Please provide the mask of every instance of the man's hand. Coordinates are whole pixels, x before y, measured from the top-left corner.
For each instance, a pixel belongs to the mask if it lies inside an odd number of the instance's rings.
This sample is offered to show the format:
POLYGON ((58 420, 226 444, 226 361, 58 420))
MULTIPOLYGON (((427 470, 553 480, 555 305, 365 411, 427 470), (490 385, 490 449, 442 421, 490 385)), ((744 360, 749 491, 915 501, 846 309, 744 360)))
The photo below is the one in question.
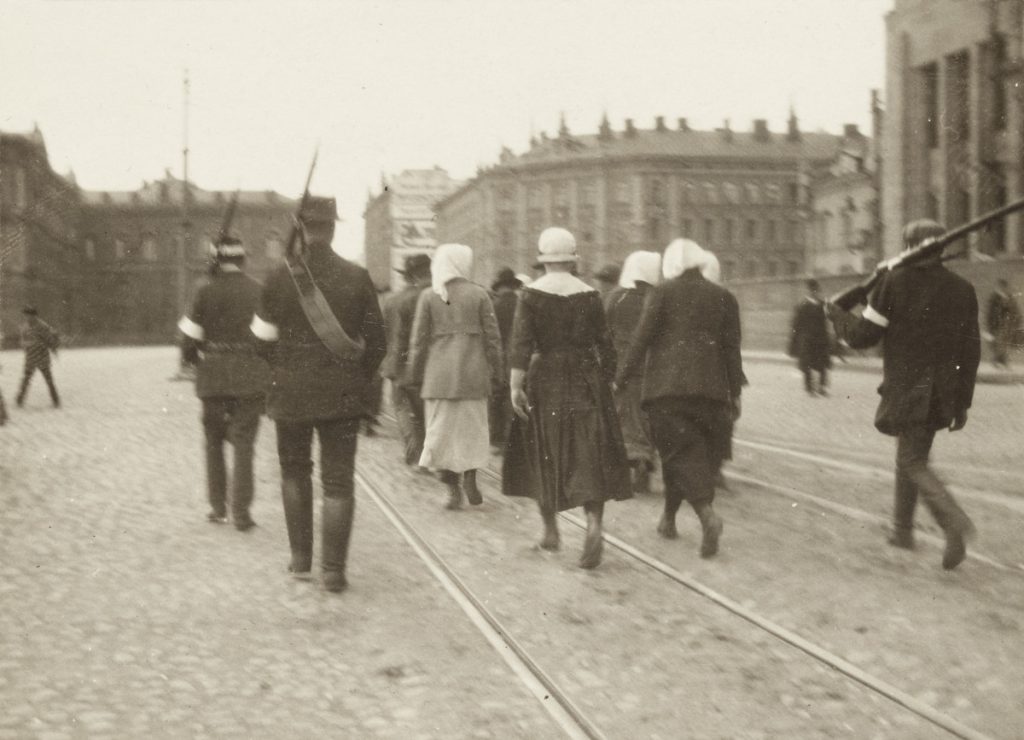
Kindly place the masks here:
POLYGON ((965 409, 958 412, 955 416, 949 427, 949 431, 954 432, 958 431, 964 428, 967 422, 968 416, 967 410, 965 409))

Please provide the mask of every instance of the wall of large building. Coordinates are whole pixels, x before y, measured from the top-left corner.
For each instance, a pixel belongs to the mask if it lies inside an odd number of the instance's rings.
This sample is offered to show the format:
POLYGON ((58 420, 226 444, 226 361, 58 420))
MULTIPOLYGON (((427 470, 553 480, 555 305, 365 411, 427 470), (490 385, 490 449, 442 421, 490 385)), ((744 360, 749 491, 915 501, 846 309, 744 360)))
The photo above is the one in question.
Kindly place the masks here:
MULTIPOLYGON (((581 271, 590 274, 609 262, 621 263, 630 252, 643 249, 661 251, 672 238, 689 237, 717 252, 726 276, 750 278, 802 274, 809 263, 810 186, 816 173, 827 169, 839 152, 844 136, 800 132, 794 116, 786 132, 773 132, 759 119, 750 131, 735 131, 727 126, 715 131, 693 131, 683 118, 671 130, 660 117, 653 130, 640 130, 629 120, 622 132, 613 132, 605 120, 596 135, 573 136, 564 124, 558 137, 534 139, 529 151, 517 156, 506 150, 497 164, 484 170, 437 206, 439 240, 464 242, 474 247, 477 257, 477 280, 483 280, 505 265, 524 273, 535 259, 537 237, 546 226, 562 226, 575 233, 581 256, 581 271)), ((846 132, 861 140, 865 138, 851 127, 846 132)))
MULTIPOLYGON (((1024 121, 1022 107, 1024 76, 1022 58, 1024 5, 1018 0, 966 2, 959 0, 897 0, 887 19, 887 48, 886 67, 888 98, 883 140, 883 219, 890 233, 896 235, 904 222, 923 217, 935 218, 952 227, 1024 195, 1024 121)), ((1021 253, 1023 217, 1015 215, 997 228, 972 236, 972 248, 988 253, 1012 255, 1021 253)), ((889 255, 901 249, 898 240, 888 239, 886 245, 889 255)))

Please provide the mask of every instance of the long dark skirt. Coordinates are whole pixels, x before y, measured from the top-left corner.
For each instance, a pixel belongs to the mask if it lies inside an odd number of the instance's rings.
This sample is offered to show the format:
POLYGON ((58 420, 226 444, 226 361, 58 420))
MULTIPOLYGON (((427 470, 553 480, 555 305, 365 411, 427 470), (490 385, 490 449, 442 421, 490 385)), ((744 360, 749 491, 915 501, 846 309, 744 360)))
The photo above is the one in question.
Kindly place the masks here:
POLYGON ((632 498, 628 461, 610 388, 593 359, 573 353, 552 353, 533 357, 527 379, 527 393, 531 406, 529 422, 514 418, 505 452, 503 470, 503 494, 535 498, 545 509, 561 511, 580 506, 585 503, 632 498))

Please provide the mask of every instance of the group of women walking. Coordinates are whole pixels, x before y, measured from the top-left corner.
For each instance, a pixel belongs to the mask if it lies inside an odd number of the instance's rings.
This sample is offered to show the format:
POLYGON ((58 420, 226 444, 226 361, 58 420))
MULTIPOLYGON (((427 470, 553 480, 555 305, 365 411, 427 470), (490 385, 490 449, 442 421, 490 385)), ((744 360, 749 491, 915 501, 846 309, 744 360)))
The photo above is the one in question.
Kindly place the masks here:
MULTIPOLYGON (((556 512, 583 506, 588 524, 579 567, 594 568, 601 562, 604 502, 631 498, 634 492, 647 490, 657 451, 643 403, 643 362, 616 377, 635 337, 649 291, 665 277, 674 278, 682 272, 682 263, 669 257, 681 248, 679 242, 669 246, 664 264, 659 252, 635 252, 625 261, 618 287, 603 296, 576 275, 579 256, 573 235, 555 226, 539 235, 537 262, 545 274, 518 290, 510 337, 502 337, 489 292, 471 281, 473 255, 470 246, 445 244, 436 249, 431 266, 431 286, 419 295, 409 341, 407 385, 419 388, 426 430, 418 465, 437 472, 447 487, 449 509, 482 502, 475 473, 490 462, 488 397, 507 393, 514 415, 504 437, 502 493, 536 499, 543 524, 542 549, 559 549, 556 512)), ((687 242, 707 279, 717 282, 717 260, 693 242, 687 242)), ((722 522, 710 520, 711 531, 701 515, 706 534, 702 554, 714 554, 722 522)), ((675 536, 673 511, 671 532, 659 525, 662 536, 675 536)))

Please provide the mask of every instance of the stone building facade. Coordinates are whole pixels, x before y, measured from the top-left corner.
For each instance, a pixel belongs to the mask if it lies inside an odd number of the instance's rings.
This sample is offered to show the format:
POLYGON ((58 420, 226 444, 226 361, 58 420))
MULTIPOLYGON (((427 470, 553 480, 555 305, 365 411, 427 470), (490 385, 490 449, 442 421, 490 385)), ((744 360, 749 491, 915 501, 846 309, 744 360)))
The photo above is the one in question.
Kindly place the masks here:
POLYGON ((23 306, 34 305, 41 315, 72 336, 82 332, 79 299, 84 289, 78 245, 79 200, 73 177, 63 177, 51 170, 43 136, 37 128, 29 134, 0 133, 0 342, 4 346, 17 345, 23 306))
MULTIPOLYGON (((166 174, 164 178, 127 192, 98 192, 79 189, 72 175, 62 177, 51 170, 42 134, 37 129, 29 134, 0 134, 0 340, 4 346, 17 346, 22 307, 31 304, 60 331, 67 344, 138 343, 164 343, 176 340, 176 323, 209 266, 209 243, 217 233, 232 193, 204 190, 166 174)), ((244 241, 249 254, 248 270, 262 279, 281 258, 297 202, 270 191, 242 191, 232 228, 244 241)))
MULTIPOLYGON (((83 191, 80 227, 83 271, 91 288, 83 297, 87 335, 95 342, 144 343, 173 341, 176 322, 183 312, 197 283, 204 277, 209 265, 209 252, 233 193, 204 190, 190 183, 188 188, 168 172, 160 181, 148 182, 136 191, 107 192, 83 191), (184 199, 188 197, 187 216, 184 199)), ((241 237, 247 249, 247 271, 260 280, 281 260, 296 202, 271 191, 241 191, 231 230, 241 237)))
POLYGON ((484 281, 505 265, 524 273, 534 261, 537 237, 543 228, 557 224, 575 233, 582 257, 582 272, 591 273, 605 263, 620 262, 631 252, 640 249, 662 250, 673 237, 690 237, 718 254, 726 278, 754 278, 802 274, 809 264, 810 187, 816 174, 825 171, 836 159, 843 144, 843 136, 800 131, 795 115, 791 115, 786 132, 771 132, 765 120, 755 120, 751 131, 734 131, 728 124, 714 131, 692 130, 684 118, 671 127, 658 117, 653 129, 641 130, 628 118, 622 131, 613 131, 606 117, 595 134, 576 136, 563 121, 557 136, 534 138, 528 151, 518 156, 504 149, 497 164, 484 169, 437 205, 438 240, 463 242, 476 248, 476 280, 484 281))
POLYGON ((382 178, 379 194, 369 193, 364 213, 364 247, 366 266, 378 290, 397 290, 402 284, 402 278, 395 270, 403 265, 406 257, 418 253, 430 253, 437 244, 435 236, 436 225, 434 207, 437 202, 447 196, 461 184, 452 179, 444 169, 435 167, 431 169, 406 170, 390 178, 382 178))
MULTIPOLYGON (((898 234, 902 224, 915 218, 934 217, 952 227, 1024 195, 1024 4, 1021 0, 896 0, 887 18, 887 107, 883 143, 883 219, 891 234, 898 234)), ((996 257, 1021 255, 1024 220, 1018 214, 972 238, 972 249, 996 257)), ((888 255, 900 250, 898 239, 888 238, 885 245, 888 255)))

